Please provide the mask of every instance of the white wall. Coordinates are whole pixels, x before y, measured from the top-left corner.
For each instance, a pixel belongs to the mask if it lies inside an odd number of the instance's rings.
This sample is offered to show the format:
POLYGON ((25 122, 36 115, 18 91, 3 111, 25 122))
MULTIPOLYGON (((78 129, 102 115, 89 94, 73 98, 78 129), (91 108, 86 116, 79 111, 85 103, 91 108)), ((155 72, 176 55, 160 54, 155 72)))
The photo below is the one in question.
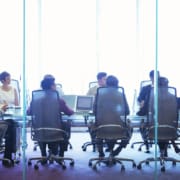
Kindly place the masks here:
MULTIPOLYGON (((149 71, 155 67, 155 28, 156 26, 155 1, 149 0, 68 0, 32 0, 27 2, 26 9, 26 63, 27 85, 30 90, 37 89, 44 74, 49 73, 53 74, 58 82, 63 84, 63 89, 66 94, 85 94, 87 90, 89 81, 95 80, 97 71, 105 71, 109 74, 114 74, 119 78, 120 84, 125 87, 126 92, 130 106, 132 105, 133 97, 136 88, 138 92, 140 80, 148 79, 149 71), (137 2, 139 3, 137 8, 137 2)), ((180 36, 180 12, 178 8, 180 3, 179 0, 159 0, 158 28, 159 32, 158 37, 158 64, 161 75, 169 77, 170 85, 177 86, 178 94, 180 97, 179 70, 177 63, 180 58, 179 48, 180 36)), ((0 20, 1 24, 0 33, 0 45, 1 51, 0 56, 1 62, 0 71, 6 70, 10 72, 14 78, 19 79, 21 75, 22 61, 22 11, 22 2, 15 0, 0 1, 0 20)))

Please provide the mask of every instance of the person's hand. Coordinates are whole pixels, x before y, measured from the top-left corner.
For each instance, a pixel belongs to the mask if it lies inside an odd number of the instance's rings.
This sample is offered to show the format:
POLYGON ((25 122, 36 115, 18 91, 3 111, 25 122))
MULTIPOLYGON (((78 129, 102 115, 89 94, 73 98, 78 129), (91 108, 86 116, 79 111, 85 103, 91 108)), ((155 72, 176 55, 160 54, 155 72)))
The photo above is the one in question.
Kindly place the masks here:
POLYGON ((6 111, 8 106, 8 104, 4 104, 1 106, 1 110, 6 111))
POLYGON ((141 101, 139 104, 139 105, 141 109, 144 105, 144 101, 141 101))

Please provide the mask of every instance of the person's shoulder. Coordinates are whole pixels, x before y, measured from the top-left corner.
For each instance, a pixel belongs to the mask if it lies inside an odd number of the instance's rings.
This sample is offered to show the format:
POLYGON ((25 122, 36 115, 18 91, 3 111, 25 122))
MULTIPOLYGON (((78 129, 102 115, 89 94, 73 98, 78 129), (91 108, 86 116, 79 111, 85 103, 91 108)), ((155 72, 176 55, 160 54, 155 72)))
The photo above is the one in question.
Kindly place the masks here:
POLYGON ((94 86, 90 88, 89 89, 87 93, 87 95, 95 95, 99 86, 95 85, 97 86, 94 86))
POLYGON ((141 88, 143 89, 140 91, 145 91, 150 90, 152 86, 151 85, 147 85, 141 88))

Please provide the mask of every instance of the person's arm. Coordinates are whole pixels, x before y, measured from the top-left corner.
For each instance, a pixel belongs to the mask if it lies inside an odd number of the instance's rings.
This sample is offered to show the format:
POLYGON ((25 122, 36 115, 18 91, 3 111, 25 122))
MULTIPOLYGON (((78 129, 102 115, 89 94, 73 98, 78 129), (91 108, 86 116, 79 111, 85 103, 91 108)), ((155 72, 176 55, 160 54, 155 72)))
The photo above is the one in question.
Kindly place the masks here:
POLYGON ((74 111, 68 107, 63 99, 61 99, 59 100, 60 104, 60 111, 64 113, 65 115, 69 115, 69 116, 74 114, 74 111))
POLYGON ((1 104, 0 107, 0 112, 3 113, 6 111, 8 104, 1 104))

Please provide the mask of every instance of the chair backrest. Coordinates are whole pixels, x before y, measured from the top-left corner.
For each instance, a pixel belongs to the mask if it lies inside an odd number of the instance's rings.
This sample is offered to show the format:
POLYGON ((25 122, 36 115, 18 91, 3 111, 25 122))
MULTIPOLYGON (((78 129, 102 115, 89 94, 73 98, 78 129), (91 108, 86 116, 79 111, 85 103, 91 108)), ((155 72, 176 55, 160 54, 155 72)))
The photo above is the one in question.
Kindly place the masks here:
POLYGON ((51 90, 36 90, 32 92, 32 100, 31 104, 32 118, 32 139, 38 141, 43 141, 47 142, 58 141, 63 139, 63 132, 61 129, 61 118, 60 109, 59 96, 57 91, 51 90))
POLYGON ((145 86, 153 84, 152 83, 152 81, 150 80, 143 80, 142 82, 141 80, 140 86, 140 90, 145 86))
POLYGON ((99 130, 96 135, 101 137, 103 136, 110 139, 119 138, 127 136, 127 133, 125 128, 126 126, 126 100, 123 87, 99 87, 97 91, 97 95, 95 99, 95 113, 96 123, 99 128, 99 130))
POLYGON ((56 89, 58 92, 60 97, 62 97, 64 95, 63 88, 62 84, 58 83, 56 83, 56 89))
MULTIPOLYGON (((158 119, 158 140, 165 140, 169 139, 170 140, 175 139, 177 138, 178 118, 177 97, 176 94, 176 88, 172 87, 158 87, 158 107, 157 105, 158 111, 157 115, 158 119)), ((150 126, 149 136, 152 138, 154 138, 154 121, 155 123, 154 115, 155 111, 154 104, 154 91, 152 87, 149 102, 149 108, 148 119, 150 126)))
POLYGON ((96 81, 91 81, 93 82, 89 82, 89 88, 91 88, 98 85, 98 82, 96 81))

